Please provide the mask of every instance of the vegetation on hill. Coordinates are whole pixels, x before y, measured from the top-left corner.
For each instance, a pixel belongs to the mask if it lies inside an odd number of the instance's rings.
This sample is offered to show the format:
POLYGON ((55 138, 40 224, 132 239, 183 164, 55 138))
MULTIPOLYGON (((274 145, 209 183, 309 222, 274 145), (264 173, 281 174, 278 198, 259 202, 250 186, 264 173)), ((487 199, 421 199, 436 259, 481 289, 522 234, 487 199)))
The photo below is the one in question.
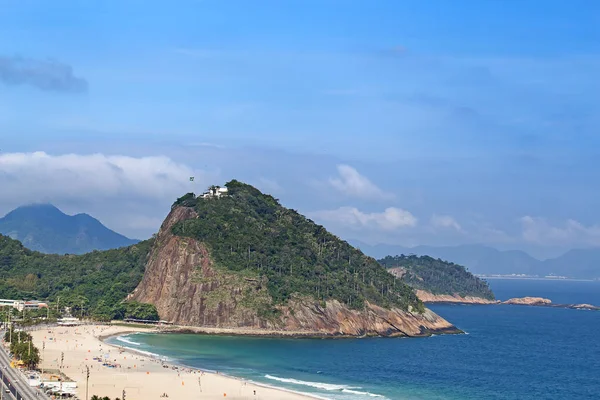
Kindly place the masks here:
POLYGON ((293 295, 308 296, 323 301, 335 299, 354 308, 362 308, 365 301, 385 307, 397 307, 406 310, 411 306, 418 311, 423 310, 424 306, 409 287, 389 273, 374 260, 330 233, 323 227, 306 218, 295 211, 281 206, 277 199, 263 193, 251 186, 234 180, 227 183, 228 195, 218 198, 196 198, 190 194, 178 199, 174 206, 194 207, 200 218, 178 222, 173 228, 173 234, 191 237, 203 242, 209 249, 217 267, 245 274, 266 283, 269 292, 275 304, 286 303, 293 295))
POLYGON ((128 246, 138 242, 112 231, 103 225, 96 219, 86 214, 79 214, 71 216, 64 213, 54 206, 49 204, 37 204, 17 208, 0 219, 0 234, 4 234, 22 242, 24 246, 30 249, 50 254, 82 254, 96 250, 104 250, 128 246))
POLYGON ((143 275, 152 240, 148 240, 129 247, 103 251, 96 251, 79 256, 71 255, 49 255, 29 250, 16 240, 0 235, 0 298, 48 300, 61 307, 70 307, 74 316, 89 316, 99 319, 108 320, 112 318, 129 318, 150 319, 156 312, 148 309, 149 305, 121 304, 127 295, 135 289, 143 275))
POLYGON ((443 294, 480 297, 485 299, 494 300, 494 295, 486 281, 478 278, 469 272, 463 266, 426 256, 406 255, 388 256, 378 261, 386 268, 393 268, 400 267, 404 269, 405 273, 402 277, 402 281, 415 288, 425 290, 435 294, 443 294))

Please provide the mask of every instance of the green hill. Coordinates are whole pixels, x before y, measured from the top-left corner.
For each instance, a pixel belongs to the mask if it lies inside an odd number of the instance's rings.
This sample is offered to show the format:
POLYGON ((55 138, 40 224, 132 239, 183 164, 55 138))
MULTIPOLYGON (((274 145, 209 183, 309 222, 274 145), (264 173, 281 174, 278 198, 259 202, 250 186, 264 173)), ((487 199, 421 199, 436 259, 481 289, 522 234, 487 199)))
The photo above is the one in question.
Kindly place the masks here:
MULTIPOLYGON (((189 194, 177 200, 174 206, 193 207, 199 218, 177 222, 172 229, 175 235, 195 238, 209 248, 211 257, 219 268, 250 277, 257 277, 265 281, 273 305, 284 304, 294 295, 308 296, 321 301, 337 300, 355 309, 363 308, 365 301, 388 308, 424 310, 424 306, 409 287, 389 273, 374 259, 367 256, 297 212, 283 207, 276 199, 259 191, 253 187, 234 180, 228 183, 229 194, 219 199, 205 199, 189 194)), ((6 236, 0 235, 0 298, 30 298, 55 301, 60 295, 62 305, 72 304, 77 310, 82 300, 89 315, 108 315, 142 280, 152 241, 145 241, 129 247, 103 251, 95 251, 82 255, 67 255, 45 254, 27 249, 21 243, 6 236)))
POLYGON ((106 227, 96 219, 86 214, 67 215, 51 204, 36 204, 17 208, 0 219, 0 233, 20 241, 29 249, 51 254, 82 254, 96 250, 104 250, 128 246, 134 244, 137 240, 130 239, 111 230, 106 227))
POLYGON ((393 307, 423 311, 424 307, 411 288, 389 273, 377 261, 330 233, 323 227, 306 218, 295 211, 281 206, 277 199, 263 193, 251 186, 234 180, 226 184, 229 194, 220 198, 196 198, 192 193, 180 198, 173 206, 193 207, 199 217, 178 222, 172 230, 175 235, 194 238, 205 245, 216 265, 222 269, 265 279, 269 293, 274 305, 284 304, 294 296, 308 296, 321 301, 337 300, 355 309, 362 308, 367 302, 388 308, 393 307))
POLYGON ((60 297, 60 304, 64 306, 72 306, 75 313, 79 314, 82 303, 87 314, 103 318, 111 318, 118 314, 121 301, 136 287, 143 275, 148 254, 152 244, 151 239, 129 247, 103 251, 96 251, 83 255, 49 255, 27 249, 21 243, 6 236, 0 235, 0 298, 19 299, 31 299, 55 301, 60 297))
POLYGON ((393 269, 396 274, 402 277, 402 281, 412 287, 430 292, 437 295, 442 294, 479 297, 491 300, 494 300, 494 295, 487 283, 483 280, 476 277, 465 269, 463 266, 426 256, 406 255, 388 256, 378 261, 381 265, 389 269, 393 269))

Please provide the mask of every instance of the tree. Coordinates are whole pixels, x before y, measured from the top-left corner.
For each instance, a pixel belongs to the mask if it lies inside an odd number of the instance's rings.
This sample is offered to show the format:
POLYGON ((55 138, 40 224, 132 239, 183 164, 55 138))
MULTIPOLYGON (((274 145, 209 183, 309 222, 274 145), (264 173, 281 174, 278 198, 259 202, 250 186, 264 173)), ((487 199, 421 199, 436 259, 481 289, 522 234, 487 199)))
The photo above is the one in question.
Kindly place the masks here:
POLYGON ((159 320, 159 316, 155 306, 151 304, 135 302, 125 302, 120 304, 115 307, 113 313, 117 319, 136 319, 157 321, 159 320))
POLYGON ((175 235, 190 237, 202 242, 209 250, 215 266, 244 277, 254 282, 264 282, 272 301, 272 310, 260 310, 263 314, 268 315, 277 311, 277 305, 286 303, 295 296, 308 296, 320 301, 337 300, 355 309, 361 309, 367 302, 385 307, 395 307, 423 311, 424 307, 411 288, 401 282, 393 283, 397 280, 374 260, 295 211, 284 207, 272 196, 263 193, 251 186, 234 180, 227 183, 228 195, 213 201, 198 198, 193 207, 199 217, 178 222, 171 230, 175 235))
POLYGON ((447 294, 451 295, 458 294, 462 296, 474 296, 494 300, 494 295, 486 281, 479 278, 468 272, 466 268, 460 265, 427 256, 406 255, 388 256, 378 261, 386 268, 399 268, 403 269, 403 274, 401 280, 414 288, 428 291, 434 294, 447 294))
POLYGON ((32 336, 23 331, 17 332, 12 326, 11 329, 5 333, 5 341, 8 342, 12 336, 12 341, 10 344, 10 350, 15 358, 22 361, 29 368, 34 369, 40 361, 39 351, 38 348, 33 345, 32 340, 32 336))
POLYGON ((79 256, 67 255, 54 255, 44 254, 26 249, 21 243, 6 236, 0 235, 0 298, 33 298, 54 304, 49 311, 56 317, 58 303, 60 309, 70 307, 75 316, 81 315, 82 307, 84 316, 96 316, 102 320, 111 317, 112 309, 123 300, 133 291, 143 276, 145 265, 154 240, 148 240, 129 247, 104 251, 97 251, 79 256))

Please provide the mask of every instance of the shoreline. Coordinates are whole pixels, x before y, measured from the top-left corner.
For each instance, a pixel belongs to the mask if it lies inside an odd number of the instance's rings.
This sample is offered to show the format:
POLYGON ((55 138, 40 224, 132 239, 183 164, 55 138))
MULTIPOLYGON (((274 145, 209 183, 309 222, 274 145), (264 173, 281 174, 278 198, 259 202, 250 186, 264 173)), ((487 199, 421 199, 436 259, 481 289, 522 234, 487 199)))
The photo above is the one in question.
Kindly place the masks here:
POLYGON ((143 330, 150 329, 157 333, 207 335, 208 336, 220 336, 270 338, 305 339, 326 339, 330 340, 343 339, 384 338, 396 339, 401 338, 424 338, 433 335, 447 335, 462 334, 461 330, 452 325, 448 327, 440 328, 423 328, 418 334, 410 335, 404 332, 394 335, 390 335, 364 334, 360 336, 351 334, 330 334, 319 331, 307 331, 275 330, 255 328, 237 328, 205 327, 182 325, 164 325, 162 326, 150 324, 141 328, 139 324, 132 323, 129 327, 127 323, 119 321, 118 323, 110 325, 129 329, 133 333, 137 332, 137 329, 143 330))
POLYGON ((169 331, 151 327, 145 328, 108 325, 81 325, 74 327, 40 327, 31 332, 35 344, 43 355, 41 366, 46 370, 57 370, 61 357, 65 357, 62 372, 77 383, 77 393, 80 398, 85 398, 86 384, 86 367, 90 367, 89 395, 121 397, 122 391, 126 389, 128 400, 143 400, 157 398, 163 393, 167 393, 171 399, 181 400, 204 399, 222 399, 226 397, 232 399, 296 400, 325 399, 319 396, 270 385, 195 367, 191 367, 168 358, 164 360, 157 354, 140 352, 133 348, 107 343, 106 339, 137 333, 170 333, 169 331), (101 361, 114 366, 105 366, 101 361), (44 342, 45 350, 41 350, 44 342))
POLYGON ((172 333, 177 333, 175 332, 147 332, 130 331, 126 332, 116 333, 97 338, 108 346, 110 346, 131 354, 140 356, 153 358, 159 361, 164 365, 167 365, 173 367, 184 368, 210 374, 218 375, 238 381, 241 383, 245 382, 262 387, 279 391, 282 391, 296 395, 302 396, 307 399, 312 399, 327 400, 329 399, 320 396, 301 392, 268 384, 230 375, 226 373, 221 373, 216 370, 205 369, 188 365, 177 361, 170 357, 161 355, 155 353, 151 356, 141 351, 134 348, 107 343, 106 340, 112 338, 117 338, 123 336, 141 333, 159 334, 172 333))
POLYGON ((549 303, 511 303, 510 300, 493 302, 473 302, 455 301, 441 300, 439 301, 431 301, 423 302, 429 305, 449 305, 472 306, 510 306, 535 307, 578 310, 587 311, 600 311, 600 306, 597 306, 589 304, 571 304, 549 303))
POLYGON ((484 279, 488 279, 511 280, 529 280, 552 281, 562 281, 585 282, 600 282, 600 280, 594 279, 589 279, 567 278, 555 278, 533 277, 525 277, 503 276, 493 276, 479 275, 475 275, 476 277, 484 279))

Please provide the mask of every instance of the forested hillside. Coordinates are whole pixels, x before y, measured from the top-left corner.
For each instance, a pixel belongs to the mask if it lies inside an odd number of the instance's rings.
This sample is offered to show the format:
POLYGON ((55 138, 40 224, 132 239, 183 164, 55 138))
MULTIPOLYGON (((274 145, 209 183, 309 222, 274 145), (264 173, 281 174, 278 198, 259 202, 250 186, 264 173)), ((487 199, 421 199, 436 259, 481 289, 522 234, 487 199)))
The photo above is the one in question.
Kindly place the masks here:
POLYGON ((421 289, 436 294, 442 294, 479 297, 486 299, 493 300, 495 296, 486 282, 467 271, 463 266, 426 256, 406 255, 388 256, 380 260, 379 263, 388 269, 393 268, 400 268, 395 272, 402 277, 402 281, 416 289, 421 289))
POLYGON ((227 183, 228 195, 220 198, 195 198, 191 193, 179 199, 174 206, 193 207, 199 217, 179 222, 172 228, 175 235, 191 237, 203 243, 209 250, 212 258, 219 268, 242 273, 266 281, 269 293, 275 304, 284 304, 294 295, 308 296, 323 301, 335 299, 356 309, 362 308, 366 301, 385 307, 396 307, 406 310, 411 306, 415 310, 424 311, 424 306, 409 287, 389 273, 374 260, 295 211, 284 207, 273 197, 262 193, 252 186, 234 180, 227 183))
MULTIPOLYGON (((45 300, 55 302, 60 298, 60 306, 71 306, 73 311, 79 317, 83 305, 84 314, 103 319, 126 316, 132 307, 140 307, 140 305, 127 306, 120 304, 137 285, 142 277, 152 241, 148 240, 129 247, 104 251, 96 251, 80 256, 68 255, 62 256, 44 254, 27 249, 18 241, 0 235, 0 298, 45 300)), ((145 310, 146 316, 156 315, 155 311, 145 310)))

